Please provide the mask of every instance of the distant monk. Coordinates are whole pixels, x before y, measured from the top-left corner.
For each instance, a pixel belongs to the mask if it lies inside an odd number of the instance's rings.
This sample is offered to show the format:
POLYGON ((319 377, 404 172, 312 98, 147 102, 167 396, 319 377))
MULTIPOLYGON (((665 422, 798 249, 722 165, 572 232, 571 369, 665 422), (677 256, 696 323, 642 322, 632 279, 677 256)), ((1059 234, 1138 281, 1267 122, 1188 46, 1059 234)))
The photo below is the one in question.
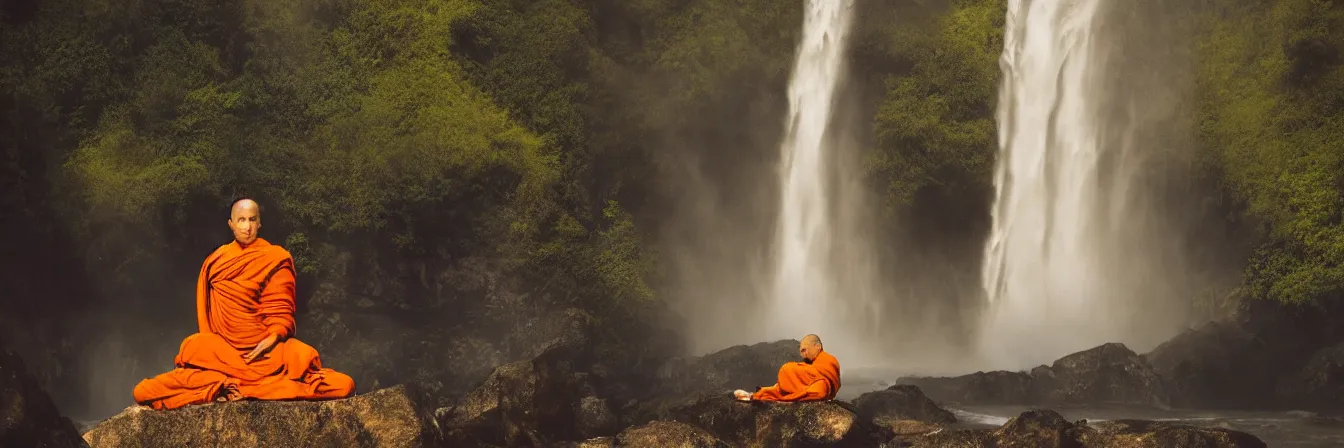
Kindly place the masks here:
POLYGON ((344 398, 352 395, 355 383, 348 375, 322 367, 318 352, 295 337, 295 274, 292 256, 284 249, 256 236, 261 226, 259 204, 249 199, 240 199, 232 205, 229 225, 236 240, 220 247, 205 259, 198 280, 196 299, 198 331, 184 340, 174 361, 176 369, 142 381, 134 388, 133 395, 137 403, 159 409, 172 409, 215 401, 232 401, 244 399, 273 400, 311 400, 344 398))
POLYGON ((834 398, 841 386, 839 362, 836 358, 823 350, 822 342, 817 335, 809 334, 800 341, 799 353, 805 361, 785 363, 778 372, 778 381, 774 386, 762 387, 752 394, 740 389, 734 392, 735 399, 746 401, 768 401, 799 402, 829 400, 834 398))

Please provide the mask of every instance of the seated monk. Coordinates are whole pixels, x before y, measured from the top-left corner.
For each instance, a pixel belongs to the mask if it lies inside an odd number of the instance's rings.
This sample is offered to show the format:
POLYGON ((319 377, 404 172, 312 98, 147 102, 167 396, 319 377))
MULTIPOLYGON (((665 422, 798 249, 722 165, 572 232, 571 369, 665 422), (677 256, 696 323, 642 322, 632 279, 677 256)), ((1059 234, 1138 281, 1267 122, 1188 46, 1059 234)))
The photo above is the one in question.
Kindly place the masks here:
POLYGON ((809 334, 800 341, 799 353, 805 361, 785 363, 778 372, 778 380, 775 385, 759 388, 754 394, 739 389, 734 392, 735 398, 742 401, 765 401, 800 402, 830 400, 834 398, 841 386, 839 362, 836 358, 823 350, 822 342, 817 335, 809 334))
POLYGON ((174 361, 175 369, 140 382, 133 390, 135 402, 158 409, 171 409, 214 401, 231 401, 243 399, 274 400, 311 400, 345 398, 353 395, 354 381, 347 375, 322 366, 318 352, 295 337, 295 276, 293 259, 285 249, 256 236, 261 226, 259 204, 249 199, 242 199, 233 204, 229 221, 235 240, 218 248, 205 259, 199 276, 196 294, 198 333, 185 338, 174 361))

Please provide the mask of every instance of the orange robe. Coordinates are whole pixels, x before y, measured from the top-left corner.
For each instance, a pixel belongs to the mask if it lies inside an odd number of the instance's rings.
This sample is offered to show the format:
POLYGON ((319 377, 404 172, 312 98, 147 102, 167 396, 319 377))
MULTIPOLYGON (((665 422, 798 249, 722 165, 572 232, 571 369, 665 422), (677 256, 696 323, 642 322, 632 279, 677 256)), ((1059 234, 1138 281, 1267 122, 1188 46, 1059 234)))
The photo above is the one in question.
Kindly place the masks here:
POLYGON ((752 399, 758 401, 774 401, 795 402, 830 400, 834 398, 840 387, 840 370, 838 360, 823 349, 811 363, 799 362, 791 362, 783 365, 778 372, 778 381, 775 385, 761 388, 752 394, 752 399))
POLYGON ((243 397, 264 400, 304 400, 346 398, 354 392, 354 381, 347 375, 322 366, 318 351, 295 337, 295 278, 292 256, 283 248, 259 238, 245 248, 235 241, 220 247, 206 258, 201 270, 196 295, 199 332, 185 338, 174 361, 175 369, 140 382, 133 390, 135 402, 158 409, 171 409, 213 401, 223 386, 233 386, 243 397), (268 352, 249 364, 243 358, 271 334, 279 335, 277 341, 268 352))

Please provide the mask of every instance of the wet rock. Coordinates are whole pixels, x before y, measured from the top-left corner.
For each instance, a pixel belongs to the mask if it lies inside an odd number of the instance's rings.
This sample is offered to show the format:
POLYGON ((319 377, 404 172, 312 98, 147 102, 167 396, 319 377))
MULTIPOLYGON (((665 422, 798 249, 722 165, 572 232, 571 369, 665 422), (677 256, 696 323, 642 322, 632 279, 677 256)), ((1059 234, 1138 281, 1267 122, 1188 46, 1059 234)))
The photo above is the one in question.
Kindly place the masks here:
POLYGON ((1109 343, 1060 358, 1050 366, 1039 366, 1029 373, 1000 371, 976 373, 959 377, 945 378, 909 377, 898 379, 896 383, 914 385, 926 391, 935 400, 958 403, 991 404, 1086 404, 1100 403, 1145 405, 1163 407, 1168 405, 1169 397, 1162 379, 1145 360, 1122 344, 1109 343))
POLYGON ((865 393, 853 400, 853 405, 857 414, 862 418, 876 420, 909 420, 932 423, 950 424, 956 422, 956 418, 951 412, 939 407, 917 387, 909 385, 896 385, 884 390, 865 393))
POLYGON ((948 430, 908 439, 908 445, 915 447, 1047 447, 1061 448, 1084 447, 1131 448, 1165 447, 1170 448, 1260 448, 1266 445, 1257 438, 1247 433, 1219 428, 1207 428, 1188 425, 1138 420, 1121 420, 1095 423, 1069 422, 1052 409, 1028 410, 996 429, 962 430, 948 430))
POLYGON ((83 438, 93 447, 161 447, 206 446, 255 447, 299 446, 388 447, 434 447, 442 444, 431 412, 420 393, 411 388, 398 386, 346 399, 315 402, 287 401, 248 401, 205 404, 160 412, 144 406, 134 406, 94 427, 83 438))
POLYGON ((615 419, 604 400, 595 396, 585 367, 592 366, 587 321, 575 318, 571 327, 544 347, 535 358, 506 364, 496 368, 486 380, 452 407, 440 409, 436 414, 448 441, 455 445, 485 444, 515 446, 544 446, 550 443, 568 440, 582 440, 614 433, 617 427, 615 419))
POLYGON ((904 377, 897 379, 896 384, 912 385, 918 387, 934 400, 942 402, 988 404, 1019 404, 1032 402, 1036 394, 1032 393, 1032 376, 1022 372, 993 371, 976 373, 955 377, 904 377))
POLYGON ((681 422, 659 421, 654 421, 643 425, 626 429, 616 436, 591 439, 586 441, 562 446, 570 448, 657 448, 668 447, 691 448, 729 448, 730 446, 704 430, 681 422))
POLYGON ((21 359, 11 351, 0 348, 0 446, 11 447, 81 447, 86 445, 71 421, 60 413, 47 393, 39 387, 38 383, 30 374, 21 359))
MULTIPOLYGON (((1338 324, 1344 317, 1344 300, 1338 297, 1324 297, 1315 303, 1306 305, 1285 304, 1266 300, 1242 300, 1236 313, 1231 319, 1210 323, 1186 331, 1152 350, 1145 357, 1167 384, 1172 396, 1172 406, 1223 409, 1287 409, 1312 406, 1311 395, 1304 395, 1315 386, 1308 384, 1325 364, 1308 367, 1318 352, 1344 341, 1344 327, 1338 324)), ((1335 402, 1333 409, 1344 409, 1344 405, 1335 402)))
POLYGON ((1299 371, 1280 380, 1277 392, 1284 400, 1309 409, 1338 409, 1344 401, 1344 342, 1316 352, 1299 371))
POLYGON ((1184 332, 1157 347, 1144 356, 1148 362, 1162 378, 1170 391, 1172 406, 1207 408, 1246 408, 1266 406, 1275 401, 1273 392, 1279 366, 1273 364, 1278 360, 1264 341, 1232 322, 1217 322, 1184 332))
POLYGON ((1033 371, 1032 379, 1045 384, 1037 390, 1045 394, 1036 401, 1043 403, 1060 404, 1080 404, 1103 403, 1166 406, 1170 400, 1162 380, 1143 358, 1119 343, 1108 343, 1095 348, 1063 357, 1048 368, 1048 373, 1037 370, 1033 371))
POLYGON ((1072 433, 1074 426, 1055 411, 1047 410, 1029 410, 1011 419, 998 429, 991 432, 991 437, 997 444, 1009 446, 1056 447, 1069 447, 1080 446, 1072 433))
POLYGON ((1209 428, 1142 420, 1116 420, 1089 424, 1085 429, 1079 431, 1079 440, 1083 446, 1093 447, 1138 448, 1205 448, 1222 447, 1257 448, 1266 446, 1260 439, 1248 433, 1220 428, 1209 428))
POLYGON ((768 386, 776 383, 779 369, 783 364, 798 360, 797 352, 799 340, 781 340, 773 342, 734 346, 699 358, 677 359, 670 361, 660 369, 658 381, 648 389, 654 394, 641 397, 622 410, 625 425, 638 425, 651 421, 665 418, 669 410, 693 404, 709 396, 721 395, 728 396, 734 389, 753 390, 760 386, 768 386))
POLYGON ((718 438, 735 446, 803 447, 818 446, 877 446, 892 439, 894 435, 890 429, 858 416, 850 405, 839 401, 800 403, 740 402, 733 399, 727 394, 718 394, 701 399, 694 404, 670 410, 671 419, 704 429, 718 438))

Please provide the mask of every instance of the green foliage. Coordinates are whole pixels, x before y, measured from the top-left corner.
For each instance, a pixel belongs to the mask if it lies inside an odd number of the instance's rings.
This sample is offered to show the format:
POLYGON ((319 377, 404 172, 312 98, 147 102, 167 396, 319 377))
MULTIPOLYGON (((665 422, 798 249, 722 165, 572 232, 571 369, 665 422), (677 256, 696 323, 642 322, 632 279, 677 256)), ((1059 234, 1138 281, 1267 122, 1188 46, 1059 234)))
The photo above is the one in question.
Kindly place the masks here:
POLYGON ((999 77, 997 60, 1002 50, 1003 1, 958 1, 924 34, 907 35, 898 57, 909 60, 910 71, 888 77, 886 94, 875 118, 874 129, 877 146, 869 158, 869 170, 885 179, 888 204, 895 207, 907 206, 921 189, 930 188, 949 190, 987 185, 991 176, 996 148, 993 108, 999 77))
POLYGON ((1336 87, 1344 82, 1344 65, 1337 56, 1344 48, 1344 6, 1323 0, 1281 0, 1266 6, 1222 5, 1202 21, 1198 85, 1200 122, 1199 135, 1208 156, 1220 168, 1229 189, 1247 202, 1247 213, 1263 222, 1266 241, 1248 265, 1247 280, 1251 296, 1295 302, 1309 301, 1344 288, 1344 154, 1338 150, 1344 139, 1344 94, 1336 87))

